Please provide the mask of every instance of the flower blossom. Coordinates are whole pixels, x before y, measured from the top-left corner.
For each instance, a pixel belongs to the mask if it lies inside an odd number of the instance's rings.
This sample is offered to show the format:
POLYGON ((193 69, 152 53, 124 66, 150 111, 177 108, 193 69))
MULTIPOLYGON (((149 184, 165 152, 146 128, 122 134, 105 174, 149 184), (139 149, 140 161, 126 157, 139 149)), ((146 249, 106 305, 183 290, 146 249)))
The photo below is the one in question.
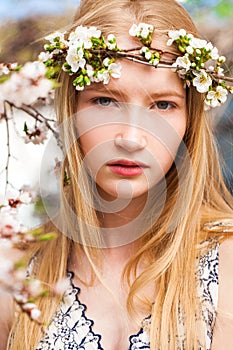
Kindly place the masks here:
POLYGON ((111 63, 108 68, 109 75, 114 78, 120 78, 121 74, 121 71, 122 67, 120 63, 111 63))
POLYGON ((177 68, 178 72, 179 73, 183 75, 184 74, 189 70, 191 66, 191 62, 188 54, 183 55, 185 56, 179 57, 177 58, 175 63, 173 63, 172 67, 177 68))
POLYGON ((43 144, 45 143, 43 142, 47 139, 48 133, 48 129, 46 124, 42 122, 40 126, 36 126, 32 128, 26 128, 24 139, 24 141, 26 144, 31 142, 32 143, 36 145, 43 144))
POLYGON ((44 62, 45 62, 50 59, 52 58, 53 54, 48 52, 40 52, 40 54, 38 56, 39 61, 44 62))
POLYGON ((202 93, 206 93, 209 89, 209 88, 212 84, 212 80, 210 76, 207 74, 205 70, 201 70, 199 71, 195 71, 192 73, 196 76, 193 80, 193 86, 195 86, 198 92, 202 93))
POLYGON ((189 46, 190 46, 195 49, 199 49, 206 48, 207 44, 207 41, 199 38, 194 38, 193 36, 189 42, 189 46))
POLYGON ((216 89, 217 90, 212 90, 208 92, 206 99, 206 104, 214 108, 221 105, 221 103, 222 103, 226 102, 227 98, 228 92, 226 89, 221 86, 217 86, 216 89))
POLYGON ((0 76, 4 75, 8 75, 10 72, 15 70, 18 66, 18 64, 16 63, 10 63, 4 64, 6 63, 0 63, 0 76))
POLYGON ((5 208, 5 210, 1 209, 0 214, 0 236, 3 238, 10 238, 17 234, 20 230, 20 225, 14 214, 9 208, 5 208))
POLYGON ((167 42, 167 46, 171 46, 173 43, 175 41, 181 37, 182 37, 186 35, 186 31, 183 29, 179 29, 181 30, 170 30, 168 33, 169 38, 170 38, 167 42))
POLYGON ((90 49, 93 45, 91 38, 100 38, 102 32, 95 27, 94 26, 90 27, 85 27, 81 25, 81 26, 76 27, 75 31, 71 32, 69 36, 68 45, 69 47, 73 45, 77 48, 83 47, 85 49, 90 49))
POLYGON ((32 303, 27 303, 22 306, 22 309, 27 312, 32 320, 36 320, 40 317, 41 313, 41 312, 38 308, 36 304, 32 303))
POLYGON ((142 43, 147 46, 150 46, 152 41, 152 34, 154 30, 154 29, 153 25, 148 24, 144 23, 139 23, 139 25, 133 24, 130 29, 129 32, 129 33, 131 36, 139 38, 142 43))
POLYGON ((65 39, 64 38, 64 37, 66 33, 67 32, 59 32, 57 31, 45 37, 46 40, 50 41, 50 42, 52 45, 56 45, 57 42, 60 42, 65 44, 67 43, 65 39))
POLYGON ((66 60, 70 67, 71 67, 71 71, 74 73, 76 73, 80 68, 83 69, 86 63, 86 61, 83 57, 84 53, 81 47, 79 50, 75 45, 71 45, 67 53, 66 60))
POLYGON ((109 34, 107 38, 107 42, 106 44, 109 50, 115 50, 117 47, 116 39, 115 35, 111 34, 109 34))
POLYGON ((9 68, 5 65, 1 64, 0 65, 0 76, 9 74, 10 72, 9 68))
POLYGON ((24 104, 31 105, 36 102, 40 98, 46 98, 53 87, 52 81, 45 77, 46 72, 46 68, 42 62, 34 61, 36 62, 27 62, 22 68, 19 72, 13 72, 9 79, 3 84, 0 84, 0 92, 3 97, 3 100, 7 100, 14 104, 18 107, 20 107, 24 104))

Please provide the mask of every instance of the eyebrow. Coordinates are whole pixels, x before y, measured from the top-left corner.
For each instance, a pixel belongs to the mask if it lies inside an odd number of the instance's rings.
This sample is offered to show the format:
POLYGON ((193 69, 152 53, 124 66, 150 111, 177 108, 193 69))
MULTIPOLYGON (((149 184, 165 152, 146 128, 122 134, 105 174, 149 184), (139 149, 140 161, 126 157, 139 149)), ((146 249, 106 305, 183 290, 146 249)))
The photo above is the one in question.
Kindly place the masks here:
MULTIPOLYGON (((112 88, 106 87, 103 85, 98 85, 98 84, 94 86, 92 85, 86 86, 84 91, 93 91, 107 93, 114 96, 120 96, 122 97, 126 95, 121 89, 112 88)), ((166 97, 171 96, 176 97, 182 99, 185 97, 185 90, 184 88, 184 93, 178 91, 174 89, 174 90, 168 89, 170 90, 155 91, 157 92, 150 93, 147 95, 151 98, 166 97)))

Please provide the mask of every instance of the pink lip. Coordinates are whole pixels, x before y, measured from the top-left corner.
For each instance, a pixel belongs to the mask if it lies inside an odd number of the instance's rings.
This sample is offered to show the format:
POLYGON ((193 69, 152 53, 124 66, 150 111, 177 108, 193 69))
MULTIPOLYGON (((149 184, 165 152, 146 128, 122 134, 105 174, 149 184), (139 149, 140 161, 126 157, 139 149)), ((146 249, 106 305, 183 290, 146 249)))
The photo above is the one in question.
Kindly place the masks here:
POLYGON ((139 162, 130 161, 125 159, 120 159, 122 160, 118 160, 108 163, 107 165, 111 170, 114 173, 123 176, 136 176, 142 174, 145 168, 148 168, 148 166, 143 163, 139 162))

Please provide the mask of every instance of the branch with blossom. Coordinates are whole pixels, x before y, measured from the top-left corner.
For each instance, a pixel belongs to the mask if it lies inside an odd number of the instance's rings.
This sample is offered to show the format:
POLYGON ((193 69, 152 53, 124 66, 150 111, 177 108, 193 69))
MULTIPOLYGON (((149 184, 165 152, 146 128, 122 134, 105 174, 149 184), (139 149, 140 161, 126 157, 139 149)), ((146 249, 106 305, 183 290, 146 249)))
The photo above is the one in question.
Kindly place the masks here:
POLYGON ((27 246, 37 242, 46 242, 49 240, 56 239, 56 234, 52 232, 48 233, 44 233, 42 229, 38 228, 31 230, 21 224, 18 215, 18 211, 21 206, 30 204, 33 199, 32 194, 26 190, 22 190, 17 193, 15 192, 13 197, 9 197, 6 203, 2 204, 0 208, 0 289, 11 294, 13 298, 20 310, 28 315, 32 321, 34 321, 43 327, 44 323, 40 319, 41 313, 36 304, 38 299, 42 297, 49 296, 53 297, 64 292, 67 285, 67 280, 61 280, 49 290, 45 289, 40 281, 30 276, 29 269, 30 266, 24 258, 16 259, 12 256, 12 252, 17 255, 16 251, 20 250, 24 250, 27 246))
POLYGON ((2 170, 6 172, 6 185, 9 185, 8 175, 9 165, 11 154, 10 146, 11 146, 9 122, 12 120, 16 130, 17 129, 16 124, 16 112, 21 111, 31 118, 30 126, 27 121, 22 125, 21 134, 17 131, 17 135, 21 137, 25 143, 42 144, 44 143, 48 136, 49 130, 57 140, 58 144, 61 146, 59 135, 56 129, 56 122, 55 118, 50 118, 42 113, 40 109, 41 106, 45 106, 50 104, 53 98, 53 94, 55 86, 55 82, 46 76, 47 70, 43 63, 36 61, 34 62, 27 62, 24 66, 20 66, 16 63, 10 64, 0 64, 0 121, 5 121, 6 125, 7 144, 8 154, 5 169, 2 170))

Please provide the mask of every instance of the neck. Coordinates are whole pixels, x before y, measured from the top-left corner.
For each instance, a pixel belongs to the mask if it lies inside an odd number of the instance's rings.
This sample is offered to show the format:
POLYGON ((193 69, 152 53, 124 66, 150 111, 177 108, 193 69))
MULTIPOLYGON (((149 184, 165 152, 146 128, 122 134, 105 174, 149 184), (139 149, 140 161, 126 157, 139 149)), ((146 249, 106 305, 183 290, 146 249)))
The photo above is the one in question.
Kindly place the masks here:
MULTIPOLYGON (((114 208, 111 208, 111 202, 109 202, 109 206, 108 210, 98 211, 97 213, 100 224, 100 229, 101 233, 104 243, 104 248, 111 248, 122 247, 127 245, 135 241, 144 234, 145 230, 144 228, 145 224, 145 205, 147 200, 146 196, 136 198, 132 199, 129 204, 127 201, 120 200, 122 210, 114 210, 114 208)), ((118 203, 119 206, 119 200, 118 203)))

